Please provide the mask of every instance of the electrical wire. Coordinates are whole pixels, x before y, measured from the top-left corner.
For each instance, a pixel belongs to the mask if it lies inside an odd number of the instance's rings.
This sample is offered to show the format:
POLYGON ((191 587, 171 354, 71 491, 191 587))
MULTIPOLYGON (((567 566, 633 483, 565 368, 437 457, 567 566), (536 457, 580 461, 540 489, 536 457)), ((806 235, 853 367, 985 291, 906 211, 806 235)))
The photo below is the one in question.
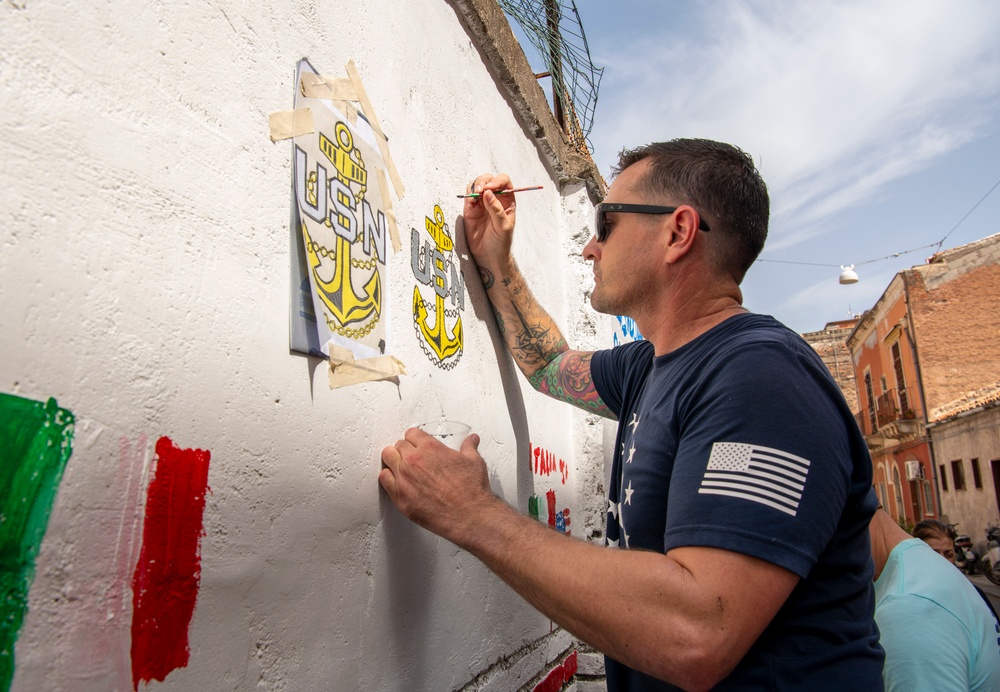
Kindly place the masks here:
MULTIPOLYGON (((894 258, 917 251, 933 247, 937 247, 935 254, 940 251, 943 244, 954 232, 989 196, 1000 184, 999 178, 990 189, 969 210, 940 241, 915 248, 894 253, 885 256, 856 263, 851 266, 859 266, 894 258)), ((811 266, 836 267, 841 268, 845 265, 768 259, 764 258, 758 258, 757 262, 764 262, 793 264, 811 266)))

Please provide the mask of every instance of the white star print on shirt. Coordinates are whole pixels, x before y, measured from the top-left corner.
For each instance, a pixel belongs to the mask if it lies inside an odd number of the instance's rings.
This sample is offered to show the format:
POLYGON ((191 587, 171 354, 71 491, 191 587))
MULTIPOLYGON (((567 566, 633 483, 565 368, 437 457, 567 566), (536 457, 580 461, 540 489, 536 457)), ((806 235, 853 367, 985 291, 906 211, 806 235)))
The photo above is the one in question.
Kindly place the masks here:
POLYGON ((625 496, 624 504, 631 505, 631 495, 635 492, 632 487, 632 483, 630 479, 628 486, 625 491, 626 498, 625 496))
POLYGON ((638 428, 640 418, 637 413, 633 413, 633 419, 628 425, 633 428, 633 436, 638 428))
POLYGON ((626 463, 631 464, 633 460, 634 454, 636 450, 636 448, 633 443, 629 450, 628 460, 627 458, 626 463))
POLYGON ((613 518, 614 516, 617 521, 619 514, 619 505, 613 502, 609 498, 609 506, 607 511, 612 514, 613 518))

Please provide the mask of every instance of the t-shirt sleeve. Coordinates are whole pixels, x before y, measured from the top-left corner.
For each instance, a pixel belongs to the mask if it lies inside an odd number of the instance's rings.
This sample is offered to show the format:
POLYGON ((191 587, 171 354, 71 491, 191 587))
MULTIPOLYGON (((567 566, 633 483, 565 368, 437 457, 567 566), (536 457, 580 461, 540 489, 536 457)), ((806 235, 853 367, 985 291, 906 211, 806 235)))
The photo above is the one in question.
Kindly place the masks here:
POLYGON ((686 393, 678 408, 679 443, 672 473, 664 539, 666 549, 693 545, 723 548, 753 556, 784 567, 805 579, 837 530, 851 489, 852 453, 844 407, 827 373, 819 373, 822 363, 786 343, 765 341, 722 350, 704 365, 705 375, 699 386, 686 393))
POLYGON ((968 633, 956 616, 932 601, 914 594, 896 594, 886 598, 877 607, 875 616, 880 632, 880 641, 886 653, 883 675, 886 692, 930 692, 967 691, 969 687, 969 670, 968 633))
POLYGON ((611 349, 596 351, 591 360, 591 375, 596 389, 603 402, 616 416, 620 416, 624 402, 626 386, 637 376, 643 375, 648 371, 648 364, 652 357, 653 350, 651 343, 644 341, 635 341, 611 349), (647 367, 641 367, 644 363, 647 367))

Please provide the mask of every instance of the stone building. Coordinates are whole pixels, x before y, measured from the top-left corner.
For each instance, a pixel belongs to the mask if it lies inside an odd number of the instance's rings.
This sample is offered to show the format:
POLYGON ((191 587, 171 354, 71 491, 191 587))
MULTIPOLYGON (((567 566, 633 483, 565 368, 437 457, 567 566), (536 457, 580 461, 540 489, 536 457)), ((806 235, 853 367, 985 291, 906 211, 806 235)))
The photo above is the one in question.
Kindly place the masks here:
POLYGON ((997 437, 996 403, 1000 377, 1000 235, 994 235, 966 245, 935 254, 927 263, 897 273, 877 302, 863 316, 848 339, 858 383, 859 422, 872 450, 876 488, 886 509, 903 525, 939 515, 945 520, 960 524, 962 531, 981 541, 986 524, 1000 516, 996 486, 1000 473, 1000 447, 997 437))
POLYGON ((857 324, 859 318, 852 318, 847 320, 828 322, 822 330, 802 334, 803 338, 820 356, 841 390, 852 411, 858 411, 858 401, 855 374, 850 351, 847 347, 847 338, 857 324))
POLYGON ((940 485, 941 511, 950 522, 956 522, 982 549, 987 525, 1000 523, 1000 383, 1000 233, 936 255, 927 264, 907 271, 912 316, 917 335, 929 431, 940 485))

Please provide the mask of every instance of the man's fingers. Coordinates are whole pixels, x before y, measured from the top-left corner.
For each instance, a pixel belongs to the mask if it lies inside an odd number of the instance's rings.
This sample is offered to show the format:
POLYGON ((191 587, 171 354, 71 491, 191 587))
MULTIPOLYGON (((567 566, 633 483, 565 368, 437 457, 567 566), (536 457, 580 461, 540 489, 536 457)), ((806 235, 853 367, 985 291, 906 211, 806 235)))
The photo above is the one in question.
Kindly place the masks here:
POLYGON ((390 468, 385 468, 380 471, 378 478, 380 484, 384 489, 392 501, 395 503, 397 497, 396 480, 393 472, 390 468))
POLYGON ((489 173, 484 173, 475 178, 470 187, 469 193, 481 192, 485 186, 491 182, 494 178, 493 174, 489 173))
POLYGON ((490 180, 481 182, 484 188, 494 191, 513 187, 509 176, 505 173, 500 173, 495 176, 490 176, 490 180))
MULTIPOLYGON (((494 227, 498 229, 509 228, 511 224, 510 217, 513 213, 514 209, 514 200, 501 200, 500 197, 487 190, 483 195, 482 199, 488 214, 494 227)), ((504 197, 512 197, 512 195, 504 195, 504 197)))
POLYGON ((478 434, 473 433, 466 437, 461 446, 461 453, 466 454, 470 453, 478 454, 478 446, 480 442, 480 438, 478 434))
POLYGON ((413 427, 406 430, 404 434, 404 439, 397 442, 397 450, 400 444, 407 444, 414 447, 423 438, 429 436, 429 434, 420 428, 413 427))
POLYGON ((401 459, 401 455, 396 446, 389 446, 384 448, 381 453, 381 459, 383 463, 387 467, 394 473, 401 459))

